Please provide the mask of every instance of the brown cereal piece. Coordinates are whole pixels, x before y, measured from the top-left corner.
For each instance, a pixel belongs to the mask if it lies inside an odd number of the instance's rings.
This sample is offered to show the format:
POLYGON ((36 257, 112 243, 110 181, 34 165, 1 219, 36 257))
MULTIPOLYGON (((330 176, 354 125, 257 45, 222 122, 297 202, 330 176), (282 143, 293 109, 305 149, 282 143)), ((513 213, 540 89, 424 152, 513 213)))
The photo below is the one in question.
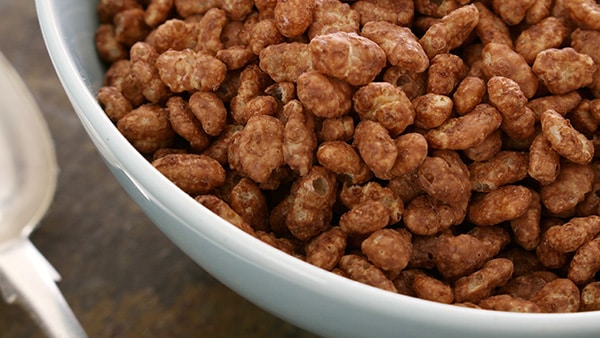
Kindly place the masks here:
POLYGON ((331 118, 340 117, 348 113, 352 106, 352 87, 344 81, 328 76, 316 71, 310 71, 300 75, 297 80, 297 94, 298 98, 307 109, 316 116, 326 118, 331 118))
POLYGON ((497 294, 507 294, 513 297, 530 300, 548 283, 558 278, 557 275, 549 271, 533 271, 513 278, 497 290, 497 294))
POLYGON ((517 312, 524 313, 537 313, 542 312, 538 305, 530 301, 504 294, 502 295, 497 295, 486 298, 480 301, 478 305, 483 309, 499 311, 517 312))
POLYGON ((266 197, 255 182, 248 178, 243 177, 239 181, 231 190, 230 203, 231 208, 237 212, 247 223, 251 225, 253 229, 265 231, 268 229, 267 217, 268 213, 268 209, 266 197))
MULTIPOLYGON (((571 47, 574 48, 577 52, 585 54, 591 57, 596 65, 600 65, 600 58, 598 55, 597 51, 600 47, 600 31, 588 30, 577 28, 571 34, 571 47)), ((592 90, 596 97, 600 89, 600 73, 597 69, 592 75, 592 82, 587 86, 592 90)))
POLYGON ((519 54, 510 47, 501 43, 490 42, 484 46, 482 51, 483 67, 484 74, 489 78, 496 76, 501 76, 509 78, 518 83, 525 97, 530 98, 536 93, 538 86, 538 78, 532 69, 527 63, 523 56, 519 54))
POLYGON ((427 236, 436 234, 449 228, 453 225, 461 223, 464 219, 466 204, 463 208, 464 201, 458 201, 461 203, 449 204, 435 199, 428 195, 419 195, 409 200, 407 204, 403 217, 404 225, 415 235, 427 236))
POLYGON ((132 110, 133 108, 131 104, 116 87, 112 86, 104 86, 99 89, 97 96, 97 99, 102 108, 111 121, 116 122, 132 110))
POLYGON ((284 82, 280 82, 274 83, 266 88, 265 87, 264 93, 268 95, 273 96, 282 106, 296 99, 296 87, 294 83, 290 82, 284 82))
POLYGON ((276 7, 278 1, 276 0, 256 0, 255 2, 255 6, 261 18, 272 18, 274 17, 274 13, 275 5, 276 7))
POLYGON ((150 27, 155 27, 161 24, 166 21, 171 13, 174 5, 174 0, 151 0, 146 9, 144 19, 145 23, 150 27))
POLYGON ((451 98, 445 95, 430 93, 423 95, 419 96, 412 101, 415 113, 415 126, 419 128, 429 129, 438 127, 449 118, 453 111, 453 102, 451 98))
POLYGON ((199 2, 194 0, 174 0, 174 5, 176 10, 179 15, 185 18, 191 16, 199 14, 203 14, 210 9, 216 7, 221 4, 222 0, 212 0, 199 2))
POLYGON ((305 113, 303 106, 298 100, 292 100, 283 107, 283 114, 287 116, 287 120, 284 127, 283 142, 283 154, 285 162, 291 169, 296 171, 302 176, 307 175, 313 163, 314 153, 317 146, 317 141, 311 116, 305 113))
POLYGON ((421 269, 404 269, 399 275, 395 277, 392 281, 397 290, 398 293, 401 294, 414 297, 418 297, 415 292, 413 286, 414 279, 418 276, 427 274, 421 269))
POLYGON ((231 99, 230 106, 231 116, 244 116, 245 107, 248 102, 255 97, 263 94, 265 89, 272 83, 268 75, 260 69, 258 65, 254 64, 250 64, 240 72, 239 83, 235 96, 231 99))
POLYGON ((512 230, 514 242, 527 250, 534 250, 539 243, 541 235, 540 223, 542 207, 539 194, 531 188, 532 198, 529 206, 524 214, 510 221, 510 226, 512 230))
POLYGON ((219 136, 227 124, 227 111, 223 102, 217 95, 211 92, 194 92, 189 99, 189 107, 194 116, 196 117, 202 126, 202 128, 209 136, 219 136))
POLYGON ((279 103, 277 101, 273 96, 267 95, 259 95, 248 99, 245 103, 242 110, 232 110, 230 114, 235 123, 240 124, 246 124, 249 118, 253 116, 260 115, 265 115, 276 116, 280 109, 279 103))
POLYGON ((413 288, 417 297, 423 299, 437 302, 445 304, 452 304, 454 301, 454 293, 451 286, 435 278, 425 275, 417 275, 414 279, 413 284, 413 288))
POLYGON ((104 61, 111 63, 128 57, 128 49, 117 40, 115 34, 115 27, 111 24, 100 24, 95 32, 95 44, 96 50, 100 58, 104 61))
POLYGON ((155 62, 159 55, 152 46, 144 42, 137 42, 131 47, 130 51, 131 73, 136 82, 138 88, 140 88, 143 95, 149 102, 158 103, 165 100, 170 93, 169 90, 160 77, 158 70, 155 66, 155 62))
POLYGON ((516 118, 512 119, 505 118, 502 123, 501 128, 507 135, 511 139, 517 143, 520 143, 527 147, 535 135, 536 131, 536 119, 535 115, 532 110, 527 107, 524 108, 523 114, 516 118))
POLYGON ((224 48, 229 48, 235 46, 240 46, 242 45, 247 47, 247 43, 244 42, 240 35, 243 30, 244 26, 244 22, 240 21, 236 21, 228 20, 222 30, 221 35, 221 39, 224 48))
POLYGON ((436 17, 441 18, 460 8, 460 2, 456 0, 444 0, 440 1, 422 0, 418 0, 414 2, 415 11, 422 15, 436 17))
POLYGON ((567 117, 570 121, 572 125, 575 129, 579 131, 587 137, 592 138, 594 134, 598 128, 598 121, 593 117, 592 110, 590 100, 584 98, 580 103, 575 109, 568 113, 567 117))
POLYGON ((274 117, 266 115, 255 115, 249 119, 244 128, 232 138, 229 148, 229 162, 230 166, 243 176, 250 177, 259 184, 268 182, 274 172, 285 163, 282 148, 284 133, 284 126, 281 121, 274 117))
POLYGON ((313 13, 313 22, 310 26, 307 32, 308 38, 312 40, 316 36, 337 32, 352 32, 356 33, 359 31, 360 21, 360 14, 351 8, 349 4, 336 0, 319 0, 315 2, 315 7, 313 13))
POLYGON ((371 181, 361 186, 359 185, 344 185, 339 194, 339 200, 347 207, 351 209, 366 201, 373 200, 381 202, 388 209, 391 224, 399 222, 402 216, 403 210, 403 202, 391 189, 382 186, 378 183, 371 181))
POLYGON ((306 245, 305 249, 307 262, 326 270, 331 270, 337 266, 342 256, 344 255, 347 243, 347 235, 338 227, 333 227, 314 238, 306 245))
POLYGON ((528 64, 533 64, 537 55, 544 50, 551 48, 556 48, 560 47, 569 32, 567 27, 562 20, 555 17, 547 17, 547 18, 523 31, 520 34, 515 41, 515 50, 524 57, 528 64))
POLYGON ((117 41, 126 46, 131 46, 136 42, 144 39, 150 31, 150 29, 146 24, 144 18, 145 14, 143 9, 139 8, 131 8, 117 13, 113 18, 113 22, 115 29, 115 37, 117 41))
POLYGON ((168 99, 166 104, 170 122, 175 132, 189 142, 191 148, 197 151, 201 151, 207 148, 211 141, 209 137, 203 130, 201 125, 192 112, 187 102, 181 96, 174 96, 168 99))
POLYGON ((277 249, 283 252, 293 256, 299 256, 296 252, 296 245, 292 241, 287 238, 283 238, 279 237, 272 233, 268 233, 261 230, 255 231, 255 237, 263 242, 268 244, 277 249))
POLYGON ((581 293, 580 310, 583 311, 595 311, 600 310, 600 282, 590 282, 581 289, 581 293))
POLYGON ((482 268, 466 276, 459 278, 454 284, 454 289, 455 301, 460 303, 465 302, 471 302, 476 303, 490 296, 495 288, 505 285, 513 274, 513 264, 509 259, 503 258, 495 258, 485 263, 482 268))
POLYGON ((235 134, 243 129, 243 126, 231 125, 226 125, 224 129, 220 135, 214 140, 208 148, 204 150, 203 154, 212 157, 224 166, 228 164, 228 153, 229 145, 234 135, 235 134))
POLYGON ((497 43, 504 44, 512 49, 513 43, 508 26, 502 19, 481 2, 475 2, 474 4, 477 8, 479 12, 479 20, 475 29, 477 35, 483 43, 485 45, 492 43, 497 43))
POLYGON ((514 151, 505 150, 499 152, 491 158, 485 161, 475 162, 469 165, 470 177, 473 190, 481 192, 488 192, 494 190, 503 185, 515 183, 523 179, 527 176, 527 171, 529 162, 527 153, 514 151))
POLYGON ((281 43, 284 39, 277 28, 273 19, 262 19, 252 27, 249 38, 249 46, 250 50, 257 55, 259 55, 263 49, 270 45, 275 45, 281 43))
POLYGON ((513 0, 503 1, 497 0, 493 0, 492 5, 494 12, 500 16, 506 24, 510 26, 514 26, 518 24, 525 19, 527 12, 533 5, 537 1, 533 0, 527 0, 523 1, 513 0))
POLYGON ((486 91, 486 84, 482 79, 474 76, 467 76, 459 83, 452 97, 454 110, 460 115, 463 115, 471 111, 477 104, 481 103, 486 91))
MULTIPOLYGON (((444 15, 440 21, 432 25, 419 40, 428 57, 432 60, 435 55, 448 53, 452 50, 462 45, 477 25, 479 20, 478 10, 473 4, 463 6, 444 15)), ((450 1, 444 1, 445 4, 450 1)))
POLYGON ((141 8, 141 7, 137 0, 99 0, 96 6, 96 12, 99 18, 101 23, 111 22, 116 14, 125 10, 133 8, 141 8))
POLYGON ((546 238, 551 248, 560 252, 572 252, 577 250, 582 245, 590 241, 600 233, 600 216, 592 215, 593 216, 581 217, 576 217, 572 218, 566 223, 561 226, 553 227, 546 231, 546 238))
POLYGON ((450 203, 462 200, 470 193, 471 187, 468 177, 450 166, 447 161, 440 157, 435 156, 431 157, 426 157, 417 170, 420 187, 432 197, 441 201, 450 203))
POLYGON ((275 82, 296 82, 299 76, 305 72, 309 72, 313 70, 312 61, 308 44, 300 42, 292 42, 288 43, 282 43, 268 46, 263 49, 259 56, 260 62, 260 66, 275 82))
MULTIPOLYGON (((569 257, 567 253, 557 251, 550 246, 547 237, 547 231, 552 228, 561 226, 561 223, 552 225, 547 229, 543 232, 539 243, 535 250, 536 255, 543 266, 550 269, 559 269, 564 268, 568 261, 569 257)), ((542 229, 544 228, 542 225, 542 229)))
POLYGON ((364 258, 358 255, 353 254, 349 254, 344 256, 340 259, 339 266, 348 276, 350 279, 388 291, 393 292, 398 292, 390 279, 386 277, 383 271, 371 264, 364 258))
POLYGON ((568 278, 577 284, 580 285, 590 282, 591 280, 600 268, 600 237, 596 237, 583 245, 576 251, 570 263, 568 271, 568 278))
POLYGON ((168 147, 174 143, 175 133, 169 121, 167 110, 155 104, 145 104, 128 113, 117 122, 117 127, 121 134, 142 154, 150 154, 161 148, 168 147))
POLYGON ((377 43, 385 53, 390 64, 418 73, 424 72, 429 67, 429 59, 423 48, 410 28, 404 27, 385 21, 379 21, 375 22, 369 22, 364 25, 361 32, 363 36, 377 43))
POLYGON ((158 57, 155 64, 162 80, 173 92, 180 93, 185 91, 192 92, 199 90, 204 91, 216 90, 224 80, 227 70, 225 65, 221 61, 214 57, 203 53, 197 53, 190 49, 186 49, 181 51, 170 50, 163 53, 158 57))
POLYGON ((394 140, 398 153, 395 163, 390 172, 394 176, 399 176, 407 174, 417 169, 423 162, 427 156, 428 152, 428 145, 424 135, 417 133, 410 132, 399 136, 394 140))
POLYGON ((580 292, 578 287, 570 279, 564 278, 558 278, 547 283, 531 300, 533 302, 537 304, 544 313, 557 313, 576 312, 579 310, 580 302, 580 292))
POLYGON ((131 73, 131 63, 129 59, 123 59, 113 62, 105 74, 103 84, 106 86, 115 86, 131 104, 134 108, 145 102, 145 98, 133 77, 131 73))
POLYGON ((461 234, 456 236, 446 236, 441 238, 437 244, 437 249, 433 254, 437 269, 444 278, 453 279, 459 278, 472 273, 481 267, 486 261, 486 250, 482 242, 472 236, 465 234, 461 234))
POLYGON ((379 122, 387 129, 392 137, 396 137, 406 130, 406 128, 414 122, 415 116, 415 110, 411 102, 403 91, 397 87, 387 82, 372 82, 356 90, 352 98, 354 109, 362 120, 370 120, 379 122))
POLYGON ((510 259, 513 263, 514 268, 513 277, 521 276, 529 273, 533 271, 547 270, 538 258, 535 251, 527 251, 519 246, 511 246, 500 253, 497 257, 502 257, 510 259))
POLYGON ((347 115, 342 117, 334 118, 326 118, 322 120, 320 127, 317 131, 319 141, 323 142, 340 140, 341 141, 350 141, 353 136, 355 127, 353 118, 347 115))
POLYGON ((592 190, 586 196, 584 200, 577 205, 576 210, 576 215, 581 217, 594 215, 598 214, 598 209, 600 205, 600 196, 597 194, 600 189, 600 166, 598 161, 594 160, 592 163, 592 167, 594 172, 594 177, 592 185, 592 190))
POLYGON ((317 36, 310 40, 309 46, 311 53, 313 67, 324 74, 346 81, 350 84, 355 86, 364 85, 374 80, 386 64, 386 57, 385 53, 379 45, 371 40, 354 33, 340 32, 317 36))
POLYGON ((194 49, 198 39, 196 27, 195 25, 176 18, 173 18, 166 21, 150 32, 144 41, 149 44, 160 54, 170 49, 175 50, 194 49))
POLYGON ((572 1, 565 1, 564 5, 567 10, 569 14, 574 20, 583 24, 591 29, 596 30, 600 30, 600 7, 595 1, 591 0, 574 0, 572 1))
POLYGON ((490 159, 500 151, 501 151, 503 143, 502 136, 503 138, 502 132, 498 129, 490 134, 479 144, 463 150, 462 153, 469 159, 473 161, 484 161, 490 159))
POLYGON ((386 21, 401 26, 408 26, 413 22, 414 14, 414 4, 412 0, 360 0, 354 2, 351 6, 351 8, 360 14, 361 25, 364 25, 370 22, 381 21, 386 21))
POLYGON ((221 38, 222 31, 228 20, 225 11, 217 8, 211 8, 202 16, 196 24, 197 34, 198 38, 197 43, 194 49, 198 52, 202 52, 214 56, 216 52, 224 48, 221 38))
POLYGON ((435 235, 426 235, 428 236, 416 235, 412 235, 412 244, 413 248, 411 257, 406 268, 413 269, 424 269, 431 270, 435 268, 434 253, 437 249, 437 243, 440 237, 445 236, 453 236, 448 232, 442 232, 435 235))
POLYGON ((287 38, 293 38, 302 35, 312 23, 313 19, 313 11, 315 6, 316 0, 291 0, 283 1, 279 0, 274 9, 274 17, 275 23, 280 33, 287 38))
POLYGON ((551 144, 541 132, 533 140, 529 149, 529 154, 528 175, 544 185, 552 183, 558 175, 560 167, 560 155, 552 148, 551 144))
POLYGON ((406 204, 419 195, 424 193, 420 187, 418 183, 418 175, 415 170, 411 172, 403 175, 397 176, 388 181, 387 187, 395 193, 406 204))
POLYGON ((339 226, 346 234, 354 236, 357 235, 369 235, 378 230, 382 229, 388 225, 390 217, 388 209, 381 201, 375 200, 367 200, 354 206, 348 211, 341 215, 339 222, 339 226))
POLYGON ((430 147, 437 149, 452 149, 457 150, 466 149, 481 143, 485 138, 499 127, 502 121, 501 114, 493 106, 486 104, 479 104, 470 112, 460 117, 450 118, 438 128, 427 131, 425 135, 429 143, 430 147))
POLYGON ((481 241, 484 246, 487 260, 491 259, 498 255, 511 241, 511 237, 508 231, 501 226, 488 226, 482 227, 476 226, 466 233, 476 238, 481 241))
POLYGON ((401 228, 397 229, 386 228, 377 230, 368 236, 361 244, 361 251, 365 254, 369 261, 379 268, 395 275, 399 274, 407 265, 412 253, 412 244, 411 240, 412 236, 406 229, 401 228))
POLYGON ((570 122, 555 111, 548 110, 542 114, 540 118, 543 134, 550 143, 552 148, 559 154, 572 162, 580 164, 589 164, 594 154, 593 143, 582 134, 571 126, 570 122))
POLYGON ((418 96, 426 94, 427 90, 427 72, 421 72, 423 73, 412 72, 397 66, 391 66, 385 70, 382 77, 384 82, 388 82, 398 87, 403 90, 409 99, 413 99, 418 96))
POLYGON ((515 119, 521 116, 524 112, 528 100, 527 99, 516 82, 509 78, 501 76, 492 76, 487 82, 487 90, 490 103, 495 106, 502 115, 504 119, 515 119))
POLYGON ((358 150, 363 160, 378 178, 387 179, 391 178, 390 172, 396 162, 398 151, 394 142, 386 128, 378 122, 367 120, 359 122, 355 129, 353 144, 358 150))
POLYGON ((544 19, 550 17, 551 13, 551 8, 553 4, 553 0, 537 0, 529 9, 526 14, 525 18, 525 22, 530 25, 534 25, 540 22, 544 19))
POLYGON ((248 16, 253 12, 254 8, 254 0, 222 0, 219 6, 222 9, 226 12, 228 17, 233 20, 242 20, 248 16))
POLYGON ((539 53, 536 57, 532 67, 533 71, 552 94, 565 94, 569 92, 586 86, 592 83, 592 74, 598 69, 591 57, 586 54, 579 53, 574 49, 570 47, 560 49, 550 48, 539 53))
POLYGON ((531 192, 528 188, 518 185, 506 185, 492 191, 475 196, 470 205, 468 213, 468 219, 473 223, 477 225, 484 226, 499 224, 505 221, 509 221, 521 216, 526 212, 530 204, 532 196, 531 192))
POLYGON ((286 226, 294 237, 302 241, 308 240, 318 235, 329 228, 332 215, 332 207, 336 200, 337 182, 333 173, 322 167, 318 166, 313 166, 308 174, 300 178, 296 183, 297 186, 292 193, 292 200, 291 205, 285 219, 286 226))
POLYGON ((205 194, 211 191, 223 183, 225 179, 225 171, 221 165, 213 159, 205 155, 189 154, 171 154, 162 157, 152 162, 152 165, 166 177, 185 192, 191 195, 205 194))
POLYGON ((207 194, 203 195, 199 195, 195 197, 195 200, 223 219, 245 232, 251 235, 255 236, 255 233, 251 226, 243 220, 243 218, 239 215, 225 202, 216 196, 214 195, 207 194))
POLYGON ((364 183, 372 176, 369 169, 353 147, 344 141, 334 140, 336 141, 326 141, 320 144, 317 151, 317 159, 321 165, 335 173, 342 176, 347 177, 351 184, 359 184, 364 183))

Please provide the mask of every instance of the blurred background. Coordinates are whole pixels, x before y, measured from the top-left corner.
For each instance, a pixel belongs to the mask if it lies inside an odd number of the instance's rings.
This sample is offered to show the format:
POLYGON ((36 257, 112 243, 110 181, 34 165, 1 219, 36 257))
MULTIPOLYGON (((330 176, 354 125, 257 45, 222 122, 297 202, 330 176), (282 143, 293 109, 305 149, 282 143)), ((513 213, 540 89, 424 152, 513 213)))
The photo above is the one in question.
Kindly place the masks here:
MULTIPOLYGON (((90 337, 272 337, 305 338, 314 336, 287 323, 258 308, 228 289, 205 272, 178 249, 153 225, 118 184, 100 158, 79 122, 59 82, 46 51, 36 15, 34 1, 2 0, 0 4, 0 49, 13 64, 33 93, 47 120, 54 139, 60 169, 58 185, 52 206, 40 226, 33 234, 32 241, 63 277, 58 285, 90 337)), ((45 337, 21 307, 0 301, 0 338, 45 337)))

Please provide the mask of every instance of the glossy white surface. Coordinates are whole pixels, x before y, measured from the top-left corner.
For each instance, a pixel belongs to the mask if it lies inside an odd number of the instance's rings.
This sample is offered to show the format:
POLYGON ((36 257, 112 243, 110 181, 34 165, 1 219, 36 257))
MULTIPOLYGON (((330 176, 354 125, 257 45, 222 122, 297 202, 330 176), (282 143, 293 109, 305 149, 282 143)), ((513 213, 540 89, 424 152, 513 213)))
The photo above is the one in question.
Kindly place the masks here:
POLYGON ((95 18, 95 1, 67 0, 36 0, 37 8, 44 37, 58 75, 81 121, 114 175, 160 229, 202 267, 226 285, 256 304, 294 324, 323 336, 340 337, 542 337, 598 337, 600 333, 600 312, 552 315, 548 314, 522 314, 475 310, 466 308, 444 305, 389 293, 348 280, 319 269, 285 254, 251 237, 212 214, 169 182, 129 145, 103 113, 94 96, 101 82, 103 70, 94 52, 93 35, 97 22, 95 18))

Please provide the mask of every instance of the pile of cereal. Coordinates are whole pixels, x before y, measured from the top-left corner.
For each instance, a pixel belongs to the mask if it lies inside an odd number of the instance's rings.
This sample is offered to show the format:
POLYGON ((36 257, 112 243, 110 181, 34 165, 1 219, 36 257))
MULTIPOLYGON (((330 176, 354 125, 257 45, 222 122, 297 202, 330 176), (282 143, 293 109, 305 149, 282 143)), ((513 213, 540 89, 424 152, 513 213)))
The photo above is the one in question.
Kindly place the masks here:
POLYGON ((119 131, 165 176, 207 208, 258 239, 321 268, 382 289, 444 303, 505 311, 540 312, 567 312, 600 310, 600 215, 600 155, 600 89, 600 6, 594 0, 409 0, 210 0, 100 0, 97 8, 100 21, 96 34, 97 53, 108 63, 104 86, 96 97, 119 131))

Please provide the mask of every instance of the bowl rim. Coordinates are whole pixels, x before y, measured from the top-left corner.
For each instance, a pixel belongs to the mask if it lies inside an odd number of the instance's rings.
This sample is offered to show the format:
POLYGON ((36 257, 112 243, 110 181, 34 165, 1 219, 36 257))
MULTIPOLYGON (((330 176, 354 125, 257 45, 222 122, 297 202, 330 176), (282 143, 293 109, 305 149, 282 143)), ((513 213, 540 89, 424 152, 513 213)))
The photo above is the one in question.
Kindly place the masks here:
POLYGON ((600 332, 599 311, 556 314, 520 313, 484 310, 443 304, 385 291, 345 278, 321 269, 272 247, 223 220, 198 203, 163 176, 122 136, 103 112, 96 100, 89 83, 85 82, 64 38, 58 18, 56 5, 52 1, 36 0, 36 8, 43 37, 51 60, 60 81, 73 107, 83 107, 75 110, 84 127, 100 152, 110 164, 122 169, 154 203, 160 203, 195 232, 204 235, 209 231, 210 238, 226 249, 234 252, 248 263, 258 265, 275 273, 284 273, 297 284, 309 287, 320 294, 341 299, 349 306, 360 306, 374 313, 393 317, 399 315, 415 322, 423 321, 423 312, 428 313, 427 317, 438 320, 437 324, 450 328, 458 328, 468 318, 472 327, 491 330, 490 324, 507 334, 538 334, 542 329, 554 334, 573 334, 573 327, 587 333, 600 332), (190 211, 195 209, 210 218, 210 222, 198 222, 197 217, 190 217, 190 211), (209 229, 204 223, 216 224, 209 229))

